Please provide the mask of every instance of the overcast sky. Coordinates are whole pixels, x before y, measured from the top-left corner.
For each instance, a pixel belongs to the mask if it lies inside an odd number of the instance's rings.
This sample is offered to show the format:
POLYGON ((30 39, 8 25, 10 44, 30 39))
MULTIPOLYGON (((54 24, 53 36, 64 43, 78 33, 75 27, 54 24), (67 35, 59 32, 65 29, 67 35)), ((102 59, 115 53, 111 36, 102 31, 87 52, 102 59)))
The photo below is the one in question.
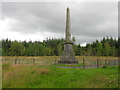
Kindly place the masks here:
POLYGON ((118 36, 118 3, 112 2, 79 2, 75 3, 71 2, 72 3, 64 2, 3 2, 2 5, 2 23, 0 27, 2 28, 0 32, 0 39, 7 38, 11 39, 12 40, 27 40, 27 41, 31 40, 33 41, 38 40, 42 41, 43 40, 47 38, 45 37, 56 38, 64 38, 65 36, 65 32, 66 12, 66 8, 69 7, 70 9, 71 29, 71 35, 75 37, 76 39, 76 43, 84 44, 85 43, 89 43, 95 41, 96 39, 101 40, 102 38, 107 36, 117 38, 118 36))

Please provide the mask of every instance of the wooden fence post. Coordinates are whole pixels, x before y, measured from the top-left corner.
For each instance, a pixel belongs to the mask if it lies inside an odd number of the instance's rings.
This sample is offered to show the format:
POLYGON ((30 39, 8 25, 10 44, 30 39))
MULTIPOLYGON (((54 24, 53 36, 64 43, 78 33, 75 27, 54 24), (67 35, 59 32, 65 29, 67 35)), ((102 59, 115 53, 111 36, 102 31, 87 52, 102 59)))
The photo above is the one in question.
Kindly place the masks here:
POLYGON ((102 67, 102 60, 100 58, 100 67, 102 67))
POLYGON ((108 61, 109 63, 109 67, 110 65, 110 60, 108 61))
POLYGON ((114 58, 114 65, 116 65, 116 61, 115 63, 116 60, 114 58))
POLYGON ((55 60, 55 65, 56 63, 56 58, 55 60))
POLYGON ((99 67, 101 67, 101 60, 99 58, 99 67))
POLYGON ((19 65, 21 63, 21 59, 19 59, 19 65))
POLYGON ((97 57, 97 68, 99 68, 99 61, 97 57))
POLYGON ((85 59, 83 57, 83 70, 85 67, 85 59))
POLYGON ((2 64, 4 60, 3 61, 3 57, 1 60, 2 64))
POLYGON ((18 64, 20 64, 20 59, 18 59, 18 64))
POLYGON ((35 59, 33 59, 33 64, 35 64, 35 59))
POLYGON ((15 59, 15 64, 17 64, 17 59, 15 59))
POLYGON ((105 58, 105 66, 107 66, 107 60, 105 58))

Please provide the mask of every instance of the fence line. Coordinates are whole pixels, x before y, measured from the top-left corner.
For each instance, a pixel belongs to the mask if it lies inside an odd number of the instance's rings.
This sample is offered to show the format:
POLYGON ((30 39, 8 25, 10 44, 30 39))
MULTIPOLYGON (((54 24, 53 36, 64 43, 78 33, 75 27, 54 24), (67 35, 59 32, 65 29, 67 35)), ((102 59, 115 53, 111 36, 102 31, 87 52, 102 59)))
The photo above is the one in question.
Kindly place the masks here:
MULTIPOLYGON (((118 65, 118 59, 113 59, 109 60, 111 59, 107 59, 101 60, 103 59, 96 58, 96 60, 88 60, 83 57, 81 61, 81 59, 79 60, 78 58, 78 64, 80 64, 83 69, 89 67, 96 67, 96 68, 109 66, 113 66, 118 65)), ((30 59, 26 58, 28 59, 23 59, 17 58, 19 59, 15 58, 9 58, 11 59, 6 58, 2 58, 2 63, 6 63, 19 64, 37 64, 41 65, 48 64, 58 64, 59 59, 58 61, 57 59, 51 60, 43 60, 32 58, 30 59)))

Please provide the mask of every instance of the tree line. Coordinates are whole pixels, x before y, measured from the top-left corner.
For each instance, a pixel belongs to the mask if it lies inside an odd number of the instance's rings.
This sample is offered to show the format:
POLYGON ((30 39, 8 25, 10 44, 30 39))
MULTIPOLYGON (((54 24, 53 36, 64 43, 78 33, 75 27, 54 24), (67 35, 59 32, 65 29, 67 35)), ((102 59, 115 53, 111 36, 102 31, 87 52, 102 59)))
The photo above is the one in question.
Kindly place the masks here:
MULTIPOLYGON (((48 39, 41 41, 43 42, 39 41, 33 41, 35 42, 30 41, 26 42, 28 41, 16 41, 18 40, 12 41, 8 39, 4 39, 0 41, 0 52, 3 52, 0 55, 5 56, 58 56, 62 55, 62 54, 64 47, 64 43, 63 45, 64 40, 63 38, 59 39, 55 39, 55 38, 50 39, 46 38, 48 39)), ((105 37, 100 41, 97 40, 91 43, 88 43, 85 47, 81 47, 80 44, 75 44, 75 38, 73 37, 72 41, 74 42, 73 46, 74 54, 77 56, 118 56, 119 42, 119 38, 118 40, 111 38, 113 37, 109 38, 105 38, 105 37)))

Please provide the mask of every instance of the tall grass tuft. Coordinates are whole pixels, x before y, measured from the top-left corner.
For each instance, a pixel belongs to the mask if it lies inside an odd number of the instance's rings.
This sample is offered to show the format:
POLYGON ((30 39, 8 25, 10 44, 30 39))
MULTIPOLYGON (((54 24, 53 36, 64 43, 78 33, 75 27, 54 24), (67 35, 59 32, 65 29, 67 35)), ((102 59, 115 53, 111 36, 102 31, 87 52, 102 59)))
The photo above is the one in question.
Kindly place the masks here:
POLYGON ((45 68, 40 68, 36 70, 36 73, 39 74, 46 75, 44 74, 49 74, 50 72, 50 70, 45 68))
POLYGON ((9 69, 10 69, 11 65, 8 63, 6 64, 2 64, 2 69, 5 71, 9 69))

